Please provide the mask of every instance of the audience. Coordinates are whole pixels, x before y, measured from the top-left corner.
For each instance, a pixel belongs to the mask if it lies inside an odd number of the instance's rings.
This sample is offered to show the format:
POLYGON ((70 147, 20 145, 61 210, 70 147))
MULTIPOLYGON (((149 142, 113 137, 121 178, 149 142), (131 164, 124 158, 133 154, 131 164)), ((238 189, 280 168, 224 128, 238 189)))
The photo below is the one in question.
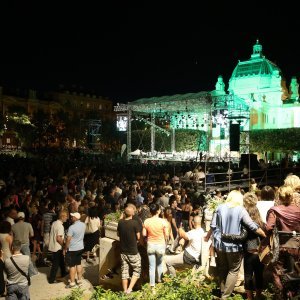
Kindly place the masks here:
MULTIPOLYGON (((259 265, 255 249, 250 247, 251 241, 264 234, 258 227, 263 227, 264 222, 271 224, 276 212, 272 207, 285 201, 275 186, 262 186, 253 179, 250 188, 260 198, 259 202, 253 194, 245 193, 243 206, 243 189, 233 191, 229 193, 211 189, 204 192, 199 184, 203 179, 201 173, 202 166, 188 168, 182 166, 178 171, 166 165, 143 165, 99 163, 96 159, 89 161, 71 156, 62 161, 55 157, 47 158, 38 164, 33 160, 16 159, 7 161, 8 165, 7 169, 0 170, 1 187, 0 194, 0 241, 2 248, 2 257, 4 261, 12 255, 14 241, 21 242, 20 251, 29 257, 28 263, 30 276, 38 273, 34 265, 38 266, 34 253, 38 253, 49 266, 48 283, 57 284, 56 276, 59 267, 63 278, 67 275, 66 266, 70 267, 67 288, 72 288, 81 284, 83 270, 82 256, 86 256, 86 262, 93 263, 92 256, 93 249, 98 246, 99 239, 103 234, 101 225, 111 212, 123 213, 122 224, 132 220, 137 226, 135 237, 130 243, 126 242, 131 233, 120 226, 122 272, 122 285, 124 292, 130 293, 139 279, 145 280, 145 272, 152 288, 163 279, 163 268, 164 264, 172 275, 176 275, 176 268, 185 263, 188 267, 201 264, 200 256, 217 255, 217 273, 220 278, 223 299, 229 297, 234 288, 237 272, 242 272, 241 263, 244 258, 245 287, 248 299, 252 299, 254 290, 258 296, 262 288, 256 281, 262 275, 257 271, 259 265), (250 228, 246 245, 222 242, 221 233, 239 234, 242 220, 250 228), (202 218, 209 196, 215 206, 211 228, 206 228, 202 218), (202 244, 213 239, 209 253, 202 253, 202 244), (139 266, 139 259, 131 260, 132 255, 141 257, 139 266), (143 231, 144 238, 136 234, 143 231), (128 251, 128 247, 134 250, 131 255, 128 251), (208 238, 203 237, 205 230, 208 238), (177 247, 179 240, 182 248, 177 247), (227 197, 226 204, 221 204, 227 197)), ((292 204, 299 206, 300 177, 289 173, 284 182, 284 186, 292 188, 292 204)), ((230 179, 234 183, 236 167, 231 163, 230 179)), ((250 175, 242 169, 243 175, 243 183, 250 175)), ((225 175, 228 167, 224 165, 222 170, 225 175)), ((18 251, 16 243, 14 251, 18 251)))

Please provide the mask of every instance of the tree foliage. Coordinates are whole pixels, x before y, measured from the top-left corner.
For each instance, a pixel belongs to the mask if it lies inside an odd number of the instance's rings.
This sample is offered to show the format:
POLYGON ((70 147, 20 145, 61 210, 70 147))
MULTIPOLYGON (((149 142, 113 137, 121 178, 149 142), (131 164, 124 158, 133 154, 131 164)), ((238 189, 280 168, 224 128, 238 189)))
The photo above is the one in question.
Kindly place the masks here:
POLYGON ((280 152, 300 151, 300 139, 298 138, 300 135, 300 128, 289 128, 285 129, 274 129, 254 130, 250 131, 249 135, 250 147, 250 152, 264 152, 268 151, 273 152, 280 152))

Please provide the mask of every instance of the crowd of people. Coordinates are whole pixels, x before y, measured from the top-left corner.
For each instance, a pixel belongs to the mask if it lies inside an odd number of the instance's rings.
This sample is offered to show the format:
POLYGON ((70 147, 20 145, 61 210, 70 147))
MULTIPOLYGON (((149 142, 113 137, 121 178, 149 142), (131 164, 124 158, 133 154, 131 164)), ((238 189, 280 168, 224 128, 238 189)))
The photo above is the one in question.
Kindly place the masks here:
MULTIPOLYGON (((120 166, 103 168, 93 159, 87 164, 83 159, 70 158, 64 161, 47 159, 35 164, 24 160, 16 161, 8 159, 6 169, 1 170, 0 199, 1 206, 0 243, 1 247, 0 272, 0 294, 6 294, 8 299, 14 299, 15 295, 24 295, 24 299, 29 299, 29 291, 30 277, 38 274, 37 265, 49 266, 48 283, 56 284, 59 268, 61 277, 66 279, 66 289, 81 285, 83 272, 82 257, 89 263, 95 258, 94 251, 102 234, 106 216, 114 212, 121 212, 117 230, 120 240, 122 288, 125 293, 131 293, 139 279, 147 280, 155 293, 155 283, 163 281, 164 275, 168 273, 173 277, 180 266, 187 267, 204 266, 203 242, 210 243, 209 254, 211 266, 216 268, 220 285, 220 297, 225 300, 232 294, 239 276, 243 278, 247 299, 259 298, 266 285, 264 274, 265 267, 258 258, 258 250, 261 245, 270 235, 275 225, 279 231, 300 233, 300 178, 290 173, 281 187, 261 186, 249 187, 249 191, 238 188, 230 192, 209 191, 202 192, 195 183, 184 184, 178 176, 161 167, 152 170, 152 178, 149 173, 126 172, 120 166), (237 240, 244 226, 248 232, 245 240, 237 240)), ((279 273, 286 268, 292 268, 299 259, 298 245, 285 238, 280 241, 281 247, 279 259, 273 266, 272 272, 277 295, 283 295, 284 289, 279 273)), ((191 174, 201 181, 201 167, 192 169, 191 174)))

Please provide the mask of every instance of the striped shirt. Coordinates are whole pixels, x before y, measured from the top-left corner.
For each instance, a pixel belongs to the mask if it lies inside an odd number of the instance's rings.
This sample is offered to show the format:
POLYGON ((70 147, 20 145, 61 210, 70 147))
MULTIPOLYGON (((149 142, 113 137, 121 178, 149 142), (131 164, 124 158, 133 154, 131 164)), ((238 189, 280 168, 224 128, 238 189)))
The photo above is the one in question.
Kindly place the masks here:
POLYGON ((44 212, 42 219, 43 217, 44 225, 44 233, 50 233, 51 228, 51 224, 53 221, 56 215, 56 213, 54 212, 49 211, 45 213, 44 212))

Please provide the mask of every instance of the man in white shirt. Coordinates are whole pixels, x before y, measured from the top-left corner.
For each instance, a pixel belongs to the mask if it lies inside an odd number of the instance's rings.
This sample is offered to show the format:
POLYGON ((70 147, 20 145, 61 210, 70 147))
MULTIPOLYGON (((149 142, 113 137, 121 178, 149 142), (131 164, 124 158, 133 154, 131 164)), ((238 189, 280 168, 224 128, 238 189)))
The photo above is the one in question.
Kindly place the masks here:
POLYGON ((62 248, 64 243, 64 228, 63 223, 67 221, 68 217, 68 212, 63 210, 59 213, 59 219, 56 221, 52 223, 49 239, 49 249, 52 253, 52 264, 48 281, 50 284, 57 283, 57 281, 55 280, 58 269, 60 266, 61 273, 61 277, 64 277, 67 273, 65 268, 65 264, 64 259, 62 248))
POLYGON ((179 228, 178 231, 179 236, 188 242, 188 244, 183 252, 175 255, 165 255, 165 261, 168 272, 173 276, 176 276, 176 272, 175 267, 182 265, 187 264, 191 265, 200 263, 200 257, 201 253, 202 243, 204 232, 201 226, 201 217, 197 215, 193 220, 194 228, 186 233, 183 228, 179 228))

